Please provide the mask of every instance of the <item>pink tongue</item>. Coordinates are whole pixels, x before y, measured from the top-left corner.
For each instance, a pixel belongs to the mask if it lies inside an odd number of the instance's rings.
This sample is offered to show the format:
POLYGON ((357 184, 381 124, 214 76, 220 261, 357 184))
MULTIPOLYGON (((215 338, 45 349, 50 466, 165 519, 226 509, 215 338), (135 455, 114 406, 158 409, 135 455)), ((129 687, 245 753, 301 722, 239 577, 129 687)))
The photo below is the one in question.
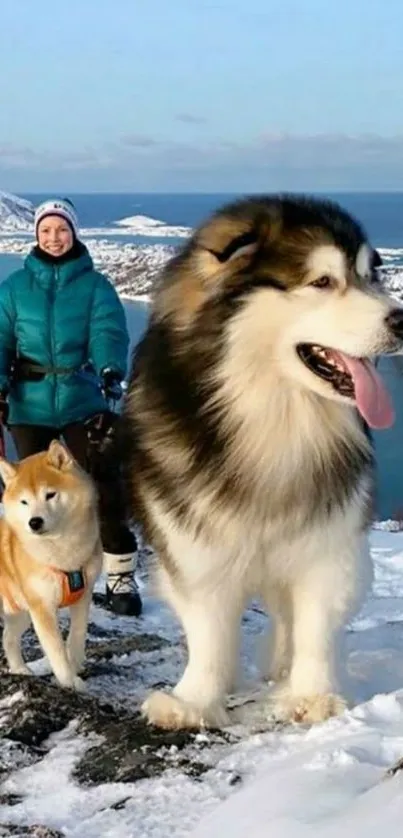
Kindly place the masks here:
POLYGON ((358 410, 369 426, 375 429, 384 429, 393 425, 395 418, 395 412, 389 395, 383 383, 374 366, 367 360, 363 361, 338 351, 337 354, 348 370, 353 379, 355 391, 355 398, 358 410))

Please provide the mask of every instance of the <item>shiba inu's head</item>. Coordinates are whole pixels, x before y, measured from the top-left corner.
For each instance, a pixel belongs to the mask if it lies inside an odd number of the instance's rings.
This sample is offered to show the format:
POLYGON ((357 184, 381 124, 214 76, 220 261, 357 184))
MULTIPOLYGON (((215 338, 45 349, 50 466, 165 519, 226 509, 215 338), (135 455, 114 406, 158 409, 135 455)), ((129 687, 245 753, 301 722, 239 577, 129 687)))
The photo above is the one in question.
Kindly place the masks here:
POLYGON ((167 266, 154 305, 154 321, 170 332, 177 357, 186 357, 193 367, 192 376, 205 375, 214 354, 223 358, 222 376, 232 376, 232 393, 238 372, 240 391, 246 380, 256 383, 256 391, 273 390, 274 379, 283 387, 288 385, 313 392, 326 399, 355 404, 368 424, 374 427, 387 427, 393 420, 393 411, 381 381, 369 358, 380 354, 401 352, 403 345, 403 311, 383 292, 377 276, 376 255, 360 225, 347 213, 334 203, 297 196, 263 196, 241 200, 225 207, 199 228, 181 253, 167 266))
POLYGON ((13 464, 0 457, 0 475, 6 487, 3 496, 4 514, 9 524, 14 530, 33 538, 55 537, 62 535, 95 505, 95 489, 91 480, 81 469, 61 442, 54 440, 47 451, 26 458, 18 464, 13 464))

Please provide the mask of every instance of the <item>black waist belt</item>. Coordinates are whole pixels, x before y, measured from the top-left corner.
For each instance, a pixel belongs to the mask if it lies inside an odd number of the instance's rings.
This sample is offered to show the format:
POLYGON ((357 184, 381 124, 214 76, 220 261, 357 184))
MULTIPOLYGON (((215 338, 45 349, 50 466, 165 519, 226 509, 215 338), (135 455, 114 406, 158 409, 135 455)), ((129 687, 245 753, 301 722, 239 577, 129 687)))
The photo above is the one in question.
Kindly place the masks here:
POLYGON ((12 373, 12 377, 15 382, 22 381, 41 381, 47 375, 66 375, 74 373, 78 371, 80 367, 61 367, 42 365, 24 358, 17 358, 14 363, 12 373))

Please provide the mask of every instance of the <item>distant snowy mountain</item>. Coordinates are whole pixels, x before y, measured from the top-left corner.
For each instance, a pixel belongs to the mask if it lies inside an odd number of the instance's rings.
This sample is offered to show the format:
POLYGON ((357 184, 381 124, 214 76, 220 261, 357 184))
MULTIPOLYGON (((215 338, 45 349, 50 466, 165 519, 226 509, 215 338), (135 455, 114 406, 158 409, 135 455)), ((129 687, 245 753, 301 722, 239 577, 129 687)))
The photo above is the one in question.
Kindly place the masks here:
POLYGON ((34 216, 34 207, 32 203, 15 195, 0 191, 0 233, 21 232, 32 232, 34 216))

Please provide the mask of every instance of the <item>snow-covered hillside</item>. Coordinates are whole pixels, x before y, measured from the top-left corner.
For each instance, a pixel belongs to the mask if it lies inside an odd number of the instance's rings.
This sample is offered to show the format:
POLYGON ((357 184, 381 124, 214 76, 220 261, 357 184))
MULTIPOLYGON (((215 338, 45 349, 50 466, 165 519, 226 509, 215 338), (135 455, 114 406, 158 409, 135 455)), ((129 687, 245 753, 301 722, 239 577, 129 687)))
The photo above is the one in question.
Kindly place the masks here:
POLYGON ((186 656, 181 630, 168 609, 147 592, 147 553, 141 550, 140 580, 144 597, 144 614, 140 620, 114 616, 104 610, 101 602, 91 607, 86 672, 87 695, 72 695, 53 685, 32 632, 23 643, 37 677, 9 676, 0 662, 0 836, 17 838, 219 838, 340 838, 378 838, 383 829, 390 838, 401 838, 403 817, 403 771, 389 772, 403 753, 403 532, 374 529, 370 535, 375 571, 373 591, 361 613, 352 621, 347 634, 347 665, 352 707, 341 717, 312 727, 275 725, 265 717, 260 684, 256 668, 256 647, 267 627, 267 619, 256 602, 244 614, 242 638, 243 685, 238 710, 242 716, 223 732, 168 733, 149 727, 138 717, 138 707, 148 689, 175 684, 186 656), (241 703, 254 695, 257 703, 241 703))
POLYGON ((32 203, 15 195, 0 191, 0 232, 28 232, 32 230, 34 217, 34 207, 32 203))

